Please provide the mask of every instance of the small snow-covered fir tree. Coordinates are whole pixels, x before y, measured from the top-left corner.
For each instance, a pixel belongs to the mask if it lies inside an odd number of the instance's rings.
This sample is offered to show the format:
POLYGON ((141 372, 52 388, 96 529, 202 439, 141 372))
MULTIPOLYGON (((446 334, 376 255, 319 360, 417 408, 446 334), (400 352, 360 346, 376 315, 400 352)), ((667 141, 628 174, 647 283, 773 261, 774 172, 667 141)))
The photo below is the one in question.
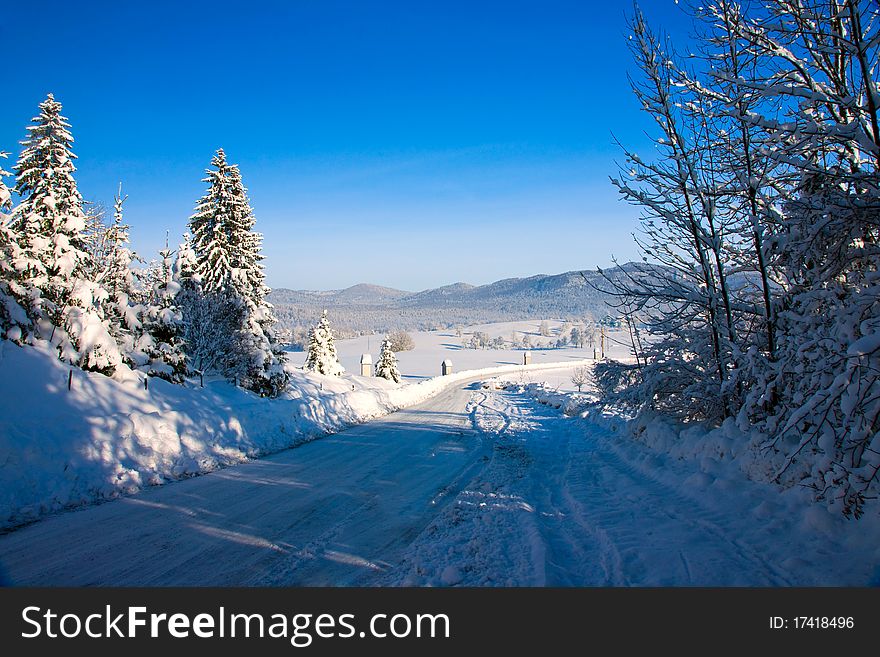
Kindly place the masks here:
POLYGON ((103 303, 103 315, 109 323, 108 328, 122 350, 124 358, 129 365, 142 365, 140 355, 143 350, 143 306, 137 302, 132 264, 138 257, 129 247, 129 226, 123 223, 123 205, 127 197, 123 197, 121 184, 115 198, 113 220, 109 225, 92 225, 92 263, 96 281, 106 290, 107 296, 103 303))
MULTIPOLYGON (((202 293, 208 297, 216 297, 218 307, 228 303, 241 305, 241 325, 233 330, 238 346, 228 351, 223 360, 223 369, 227 376, 262 395, 276 396, 286 385, 288 377, 283 367, 283 355, 272 332, 275 321, 271 306, 265 299, 269 289, 265 286, 261 252, 262 236, 253 231, 255 220, 238 166, 228 163, 223 149, 218 149, 203 181, 210 184, 206 194, 200 199, 190 220, 192 235, 192 250, 195 255, 195 273, 199 276, 202 293)), ((228 312, 223 323, 228 323, 228 312)))
POLYGON ((128 197, 122 195, 122 187, 120 183, 118 192, 114 200, 113 222, 104 230, 100 252, 98 279, 113 298, 121 294, 128 296, 133 285, 133 275, 131 269, 131 264, 137 257, 130 248, 129 232, 130 227, 123 222, 123 205, 128 197))
POLYGON ((189 283, 197 283, 200 287, 200 277, 197 276, 196 271, 198 265, 198 261, 192 246, 192 238, 188 232, 183 235, 184 241, 179 245, 174 265, 174 275, 182 287, 189 283))
POLYGON ((26 264, 21 270, 21 280, 24 287, 39 291, 39 303, 29 303, 28 311, 40 337, 51 340, 62 359, 92 370, 112 373, 122 362, 122 355, 104 320, 102 306, 108 295, 100 284, 87 278, 90 260, 83 235, 85 224, 82 199, 73 176, 75 170, 70 125, 61 114, 62 105, 51 94, 39 105, 40 114, 33 118, 34 125, 28 127, 29 137, 22 142, 24 148, 16 165, 16 190, 22 199, 14 214, 13 222, 26 264))
POLYGON ((326 310, 324 310, 317 326, 312 329, 309 334, 308 353, 304 367, 306 371, 316 372, 321 374, 339 376, 345 371, 339 361, 332 332, 326 310))
POLYGON ((392 349, 392 342, 386 338, 382 343, 379 359, 375 367, 375 376, 394 381, 396 383, 400 383, 400 374, 397 365, 397 360, 392 349))
POLYGON ((144 310, 144 330, 150 341, 145 344, 149 360, 145 370, 152 376, 157 376, 172 382, 178 383, 183 381, 186 373, 186 360, 183 348, 183 316, 176 302, 181 287, 175 275, 174 253, 167 245, 160 253, 159 275, 153 285, 150 305, 144 310))

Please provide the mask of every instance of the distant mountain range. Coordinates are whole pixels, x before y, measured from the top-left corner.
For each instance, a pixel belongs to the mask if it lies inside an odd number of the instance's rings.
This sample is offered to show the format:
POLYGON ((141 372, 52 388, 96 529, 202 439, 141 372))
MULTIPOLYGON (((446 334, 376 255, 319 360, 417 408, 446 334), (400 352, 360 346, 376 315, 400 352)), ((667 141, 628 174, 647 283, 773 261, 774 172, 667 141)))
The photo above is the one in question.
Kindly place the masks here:
MULTIPOLYGON (((587 317, 600 318, 612 311, 606 304, 604 296, 589 284, 601 285, 603 277, 595 271, 574 271, 553 275, 537 275, 526 278, 511 278, 480 286, 458 283, 419 292, 411 292, 368 284, 359 284, 342 290, 322 291, 305 291, 280 288, 273 291, 269 298, 283 327, 312 326, 322 309, 327 309, 334 327, 343 334, 382 332, 398 329, 411 330, 425 330, 471 324, 526 319, 583 319, 587 317)), ((606 270, 612 278, 632 264, 606 270)))

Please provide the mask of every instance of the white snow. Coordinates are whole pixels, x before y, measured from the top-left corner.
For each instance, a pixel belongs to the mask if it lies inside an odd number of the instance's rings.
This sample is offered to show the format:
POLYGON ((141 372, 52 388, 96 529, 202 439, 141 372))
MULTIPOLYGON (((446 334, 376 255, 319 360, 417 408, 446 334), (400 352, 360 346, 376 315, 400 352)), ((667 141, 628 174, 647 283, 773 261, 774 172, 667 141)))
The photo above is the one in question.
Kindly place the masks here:
POLYGON ((693 430, 683 437, 669 425, 644 426, 640 441, 631 440, 620 417, 593 417, 583 412, 590 395, 563 395, 545 385, 504 382, 502 377, 484 383, 473 395, 468 411, 492 450, 488 464, 425 529, 400 558, 399 566, 379 580, 384 585, 451 586, 593 586, 680 586, 877 585, 880 575, 880 517, 871 516, 854 523, 813 503, 805 492, 749 480, 729 448, 732 423, 715 432, 693 430), (669 448, 676 442, 687 445, 677 450, 669 448))
POLYGON ((848 355, 854 355, 863 356, 880 350, 880 332, 866 335, 851 344, 847 351, 848 355))
MULTIPOLYGON (((505 365, 519 365, 523 363, 523 349, 471 349, 462 347, 462 342, 470 339, 474 332, 486 333, 491 338, 502 337, 509 341, 514 331, 520 338, 526 334, 536 343, 556 342, 562 322, 549 319, 550 337, 540 336, 540 321, 536 320, 476 325, 462 328, 460 337, 452 330, 409 332, 415 343, 414 350, 395 352, 403 382, 414 381, 441 375, 441 363, 445 360, 450 360, 455 372, 505 365)), ((367 353, 378 356, 384 335, 369 335, 345 340, 336 340, 335 345, 340 361, 347 371, 359 371, 360 356, 367 353)), ((531 348, 532 363, 537 365, 558 362, 579 361, 593 358, 593 347, 580 349, 568 346, 564 348, 531 348)), ((629 359, 628 339, 623 331, 610 329, 606 346, 606 355, 619 360, 629 359)), ((306 357, 306 352, 292 352, 288 354, 291 364, 302 365, 306 357)), ((598 333, 595 346, 599 349, 598 333)))
POLYGON ((263 399, 220 380, 207 380, 203 389, 194 380, 181 387, 152 377, 145 391, 141 374, 119 381, 64 365, 52 352, 36 347, 20 347, 7 340, 0 341, 0 395, 5 408, 0 420, 0 528, 18 525, 58 510, 137 491, 143 487, 181 479, 294 446, 313 439, 423 401, 472 375, 520 371, 522 367, 504 366, 422 380, 401 387, 382 378, 345 375, 339 377, 305 373, 290 364, 291 388, 278 399, 263 399), (68 377, 72 371, 72 387, 67 389, 68 377))
MULTIPOLYGON (((359 377, 300 376, 289 398, 267 401, 213 381, 204 390, 152 381, 149 391, 89 375, 77 379, 70 393, 61 379, 67 370, 49 355, 9 345, 0 352, 0 369, 41 374, 19 377, 16 404, 51 394, 54 404, 29 409, 33 417, 5 447, 2 489, 23 492, 14 479, 26 469, 42 491, 88 491, 85 482, 103 482, 111 496, 121 489, 111 473, 137 488, 148 463, 158 461, 170 477, 187 476, 187 460, 200 455, 237 462, 247 453, 307 439, 331 426, 411 404, 407 409, 288 451, 72 513, 62 513, 0 537, 0 559, 9 582, 28 585, 417 585, 421 586, 602 585, 861 585, 879 582, 880 532, 876 516, 853 522, 811 503, 805 492, 748 480, 730 441, 731 424, 709 434, 694 427, 685 434, 667 423, 651 422, 633 441, 623 417, 584 415, 590 394, 567 394, 542 383, 520 383, 521 376, 563 378, 572 367, 545 370, 509 366, 436 378, 404 387, 359 377), (90 412, 74 423, 73 404, 90 412), (127 431, 116 438, 108 426, 127 431)), ((28 415, 22 411, 1 427, 5 437, 28 415)), ((4 376, 1 392, 9 400, 13 387, 4 376)))
MULTIPOLYGON (((880 518, 875 511, 855 523, 814 503, 806 491, 764 482, 733 421, 713 430, 646 416, 639 422, 594 411, 594 392, 575 393, 570 378, 584 351, 554 348, 536 365, 498 364, 518 352, 454 349, 442 333, 415 334, 417 348, 409 354, 410 384, 398 385, 377 377, 307 375, 291 364, 292 388, 278 400, 262 399, 219 380, 175 386, 159 379, 119 381, 69 368, 48 351, 0 341, 0 393, 5 409, 0 421, 0 526, 10 529, 64 508, 122 496, 123 500, 53 517, 0 536, 0 560, 9 580, 20 584, 241 585, 343 584, 441 586, 668 585, 863 585, 880 583, 880 518), (449 351, 457 372, 449 376, 431 376, 449 351), (170 486, 151 486, 208 472, 205 476, 170 486)), ((340 342, 342 358, 360 358, 366 338, 340 342)))

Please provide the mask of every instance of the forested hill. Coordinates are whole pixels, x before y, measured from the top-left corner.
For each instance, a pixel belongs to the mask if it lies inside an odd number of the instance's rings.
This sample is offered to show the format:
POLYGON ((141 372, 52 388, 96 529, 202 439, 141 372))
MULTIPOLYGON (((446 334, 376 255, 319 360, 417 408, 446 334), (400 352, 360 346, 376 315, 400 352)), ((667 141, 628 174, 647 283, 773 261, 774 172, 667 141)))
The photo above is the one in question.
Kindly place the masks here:
MULTIPOLYGON (((423 330, 467 324, 524 319, 564 318, 581 319, 588 317, 600 318, 610 312, 603 295, 589 283, 602 286, 601 274, 593 270, 583 272, 575 271, 552 275, 541 274, 525 278, 511 278, 480 286, 458 283, 415 293, 367 284, 360 284, 342 290, 326 291, 300 291, 281 288, 273 291, 269 297, 283 328, 312 325, 323 308, 329 311, 334 327, 343 333, 381 332, 394 329, 423 330)), ((632 265, 624 265, 605 272, 613 277, 632 265)))

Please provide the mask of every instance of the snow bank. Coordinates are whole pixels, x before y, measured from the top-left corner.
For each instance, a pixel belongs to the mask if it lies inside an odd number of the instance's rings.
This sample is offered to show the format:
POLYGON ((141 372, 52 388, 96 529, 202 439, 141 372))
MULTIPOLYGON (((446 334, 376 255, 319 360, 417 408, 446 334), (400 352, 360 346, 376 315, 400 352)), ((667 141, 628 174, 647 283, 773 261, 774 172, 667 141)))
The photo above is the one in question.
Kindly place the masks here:
POLYGON ((582 413, 597 400, 596 395, 589 393, 576 393, 560 391, 558 387, 551 386, 544 382, 538 383, 531 382, 523 383, 507 379, 503 377, 496 377, 484 382, 484 387, 495 389, 507 389, 512 388, 522 394, 526 394, 544 405, 559 409, 567 415, 576 415, 582 413))
POLYGON ((135 492, 143 487, 189 477, 291 447, 425 400, 447 387, 478 376, 545 368, 549 365, 498 367, 430 379, 411 385, 398 386, 383 379, 352 376, 328 377, 293 370, 291 389, 279 399, 263 399, 222 381, 207 381, 203 389, 195 382, 179 387, 154 377, 145 391, 141 378, 118 382, 101 375, 70 368, 42 347, 20 347, 8 341, 0 341, 0 395, 4 409, 0 422, 0 528, 10 528, 36 519, 47 513, 135 492), (72 373, 72 386, 68 391, 68 376, 72 373))
POLYGON ((601 409, 596 403, 598 399, 595 393, 579 393, 563 392, 544 383, 533 383, 523 384, 500 377, 484 381, 483 386, 499 389, 514 389, 517 393, 527 395, 540 403, 560 410, 566 415, 583 417, 611 432, 621 435, 629 434, 637 441, 656 451, 667 454, 676 459, 698 460, 703 459, 734 461, 748 474, 754 466, 748 445, 761 438, 757 435, 748 435, 740 430, 733 419, 728 419, 720 428, 710 428, 701 424, 681 425, 671 419, 658 414, 642 414, 637 420, 621 414, 601 409))

